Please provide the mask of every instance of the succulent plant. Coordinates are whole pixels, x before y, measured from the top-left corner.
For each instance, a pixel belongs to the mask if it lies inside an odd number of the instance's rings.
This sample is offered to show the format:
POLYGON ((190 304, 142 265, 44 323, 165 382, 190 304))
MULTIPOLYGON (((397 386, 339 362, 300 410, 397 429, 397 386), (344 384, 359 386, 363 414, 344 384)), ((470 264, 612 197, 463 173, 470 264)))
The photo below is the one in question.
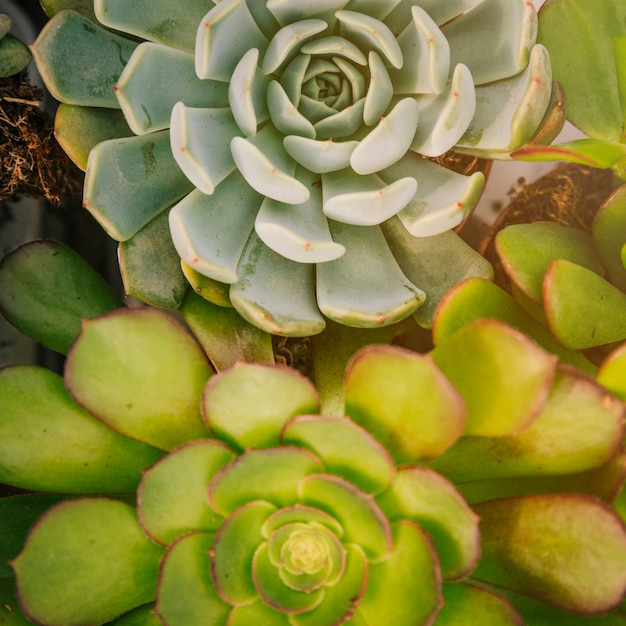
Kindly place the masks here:
MULTIPOLYGON (((327 624, 463 624, 586 624, 621 623, 619 604, 626 590, 626 527, 611 504, 624 484, 624 404, 587 375, 557 360, 515 329, 495 320, 477 320, 457 330, 426 355, 393 346, 371 346, 355 355, 341 380, 342 402, 338 412, 319 414, 320 398, 312 383, 294 370, 273 364, 241 363, 216 374, 191 336, 169 316, 147 308, 116 309, 107 289, 61 245, 43 242, 27 245, 5 259, 0 270, 12 296, 21 295, 21 312, 12 317, 31 335, 65 345, 88 301, 97 317, 85 320, 69 350, 63 377, 37 366, 11 366, 0 371, 0 481, 41 493, 0 499, 0 597, 15 619, 53 625, 92 624, 146 625, 327 624), (48 314, 33 328, 31 311, 23 305, 39 288, 21 279, 41 253, 50 256, 48 271, 69 282, 60 295, 66 315, 61 339, 48 314), (13 596, 13 572, 22 615, 13 596)), ((43 298, 39 312, 59 302, 43 298)))
POLYGON ((19 39, 9 32, 12 25, 12 20, 9 15, 0 12, 0 78, 5 78, 23 71, 28 65, 32 59, 31 53, 28 47, 19 39))
POLYGON ((532 3, 521 0, 463 0, 459 2, 332 0, 321 4, 292 0, 244 1, 144 2, 140 5, 111 0, 78 3, 81 12, 61 10, 77 4, 60 1, 43 3, 52 18, 34 45, 35 61, 49 89, 61 103, 57 117, 57 137, 86 173, 84 204, 119 244, 126 290, 149 303, 167 307, 180 305, 186 285, 178 263, 197 292, 215 303, 230 304, 251 323, 274 334, 304 336, 321 332, 327 318, 355 327, 379 327, 409 317, 427 297, 434 303, 423 321, 429 325, 436 302, 452 281, 471 275, 489 276, 490 268, 451 232, 474 205, 483 186, 483 173, 459 174, 433 161, 450 150, 485 158, 509 158, 510 152, 541 135, 542 121, 551 104, 552 84, 549 58, 543 46, 535 45, 537 18, 532 3), (363 271, 375 259, 376 271, 363 271))

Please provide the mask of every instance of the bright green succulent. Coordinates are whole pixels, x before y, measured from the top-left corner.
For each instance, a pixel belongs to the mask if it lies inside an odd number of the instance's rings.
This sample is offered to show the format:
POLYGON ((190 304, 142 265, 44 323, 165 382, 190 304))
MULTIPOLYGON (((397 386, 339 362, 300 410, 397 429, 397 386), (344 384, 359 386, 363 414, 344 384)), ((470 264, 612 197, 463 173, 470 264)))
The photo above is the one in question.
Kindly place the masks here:
POLYGON ((522 334, 495 320, 478 320, 464 326, 426 355, 393 346, 371 346, 357 353, 335 385, 342 395, 338 412, 319 412, 325 399, 304 376, 284 366, 241 362, 216 374, 196 342, 174 319, 151 309, 116 309, 109 292, 77 257, 61 245, 41 241, 21 248, 3 261, 0 271, 10 302, 22 301, 21 313, 10 315, 24 330, 64 349, 88 305, 91 309, 69 351, 63 377, 36 366, 10 366, 0 372, 0 481, 43 493, 0 500, 0 597, 15 619, 25 623, 12 595, 13 575, 22 613, 37 623, 67 626, 75 624, 212 625, 388 624, 392 626, 471 624, 622 624, 625 617, 618 607, 626 591, 626 527, 611 505, 624 484, 624 404, 592 379, 557 360, 522 334), (38 294, 39 286, 23 279, 44 262, 58 282, 30 308, 23 304, 38 294), (59 334, 50 312, 61 303, 66 316, 59 334))
POLYGON ((86 173, 84 204, 112 237, 120 242, 121 267, 128 292, 150 303, 173 308, 181 302, 186 286, 179 264, 196 291, 217 304, 231 304, 249 322, 274 334, 301 336, 319 334, 328 318, 355 327, 381 327, 411 316, 427 297, 432 301, 421 321, 429 325, 436 302, 453 282, 468 275, 489 276, 490 267, 451 232, 475 205, 484 182, 483 173, 459 174, 432 161, 452 150, 479 157, 502 158, 534 138, 550 105, 552 85, 549 56, 536 42, 537 16, 532 4, 523 0, 398 1, 330 0, 318 4, 302 0, 220 0, 127 2, 111 0, 78 3, 80 12, 61 10, 77 4, 51 0, 43 3, 52 18, 34 45, 34 56, 48 88, 62 102, 57 117, 57 134, 62 145, 86 173))

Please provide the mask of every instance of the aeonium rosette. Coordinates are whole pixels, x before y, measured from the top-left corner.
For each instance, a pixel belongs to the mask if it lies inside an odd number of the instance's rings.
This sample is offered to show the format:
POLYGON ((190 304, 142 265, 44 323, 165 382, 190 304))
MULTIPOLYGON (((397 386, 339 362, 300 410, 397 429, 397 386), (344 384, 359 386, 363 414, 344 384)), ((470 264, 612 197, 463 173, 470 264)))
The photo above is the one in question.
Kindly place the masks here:
MULTIPOLYGON (((57 117, 57 133, 63 145, 87 171, 84 202, 110 235, 122 243, 122 268, 128 286, 136 283, 139 296, 150 301, 162 280, 145 280, 145 274, 157 272, 152 256, 138 263, 138 248, 175 247, 190 283, 209 300, 232 304, 248 321, 278 335, 311 335, 323 330, 325 317, 356 327, 389 325, 415 312, 431 289, 419 259, 423 238, 437 236, 457 226, 474 206, 484 182, 483 173, 458 174, 429 160, 453 149, 488 158, 503 158, 534 136, 548 107, 552 88, 549 58, 543 46, 535 45, 537 18, 532 3, 521 0, 465 0, 449 3, 426 0, 332 0, 316 3, 301 0, 158 2, 129 3, 116 0, 94 0, 95 19, 131 39, 106 31, 77 13, 57 12, 34 46, 37 63, 52 93, 64 103, 57 117), (120 134, 136 136, 102 141, 120 134), (80 67, 72 60, 80 49, 80 67)), ((168 284, 160 300, 177 300, 168 284)), ((457 251, 451 247, 441 257, 455 258, 457 251)), ((446 239, 438 247, 457 246, 446 239)))

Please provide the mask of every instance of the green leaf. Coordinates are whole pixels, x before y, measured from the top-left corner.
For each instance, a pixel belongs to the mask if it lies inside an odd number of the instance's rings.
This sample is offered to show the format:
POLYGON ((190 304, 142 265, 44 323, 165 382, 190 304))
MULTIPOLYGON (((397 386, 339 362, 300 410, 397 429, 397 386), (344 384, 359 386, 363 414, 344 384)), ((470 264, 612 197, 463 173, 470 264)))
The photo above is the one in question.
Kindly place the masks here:
POLYGON ((474 320, 440 343, 430 354, 437 365, 460 393, 467 409, 467 419, 464 435, 502 436, 521 432, 529 426, 543 407, 550 389, 556 365, 556 358, 537 346, 531 339, 497 320, 474 320))
POLYGON ((441 579, 435 550, 425 534, 418 525, 408 521, 403 521, 392 524, 393 538, 393 548, 388 558, 381 562, 371 564, 367 590, 356 611, 367 624, 392 624, 396 626, 425 626, 431 623, 444 602, 441 593, 441 579))
POLYGON ((63 10, 73 10, 87 17, 93 21, 96 22, 95 14, 93 10, 93 0, 41 0, 41 4, 47 16, 51 18, 57 13, 63 10))
POLYGON ((528 145, 512 153, 512 157, 519 160, 540 162, 547 161, 561 161, 579 164, 597 168, 610 168, 617 164, 626 155, 626 146, 612 141, 600 139, 590 139, 586 138, 554 145, 528 145))
POLYGON ((475 505, 476 512, 480 515, 483 551, 481 560, 473 575, 476 579, 504 587, 563 609, 589 615, 599 614, 616 607, 626 591, 626 529, 616 514, 604 503, 592 498, 575 494, 550 494, 497 500, 475 505))
POLYGON ((261 624, 264 626, 291 626, 291 622, 286 614, 280 613, 259 601, 255 603, 243 606, 234 607, 229 615, 228 626, 250 626, 250 624, 261 624))
POLYGON ((218 373, 235 365, 239 361, 262 363, 275 363, 271 335, 245 321, 234 309, 214 304, 197 295, 193 290, 188 290, 179 310, 218 373))
POLYGON ((22 551, 13 562, 18 584, 18 593, 25 612, 31 619, 48 624, 62 624, 66 626, 104 623, 125 612, 153 600, 155 596, 158 565, 163 551, 146 538, 141 531, 133 508, 120 502, 103 499, 81 499, 61 503, 44 514, 33 528, 22 551))
POLYGON ((372 435, 347 418, 337 418, 317 416, 299 416, 288 422, 281 435, 281 444, 286 445, 294 445, 310 449, 320 460, 329 472, 338 475, 355 484, 365 491, 375 493, 382 490, 389 485, 395 473, 395 466, 388 452, 372 435))
POLYGON ((476 566, 480 553, 480 539, 478 525, 478 518, 469 507, 451 483, 436 473, 425 467, 406 466, 400 468, 390 488, 377 497, 377 501, 392 522, 407 519, 419 524, 430 536, 436 548, 444 579, 451 580, 464 577, 476 566))
POLYGON ((590 137, 618 142, 622 139, 625 120, 616 75, 614 39, 626 34, 626 7, 621 0, 549 0, 543 5, 539 15, 538 41, 549 49, 554 79, 562 83, 567 94, 567 118, 590 137))
POLYGON ((118 253, 120 269, 125 290, 127 296, 134 297, 149 305, 165 309, 178 309, 187 290, 188 284, 181 270, 180 259, 173 245, 169 229, 167 211, 157 216, 129 239, 119 244, 118 253))
POLYGON ((7 77, 18 73, 25 69, 31 61, 32 57, 30 50, 21 40, 9 33, 0 38, 0 78, 7 77))
POLYGON ((622 258, 622 252, 626 243, 626 185, 622 185, 601 205, 594 218, 592 232, 594 241, 600 256, 607 269, 611 282, 626 293, 626 270, 622 258))
POLYGON ((32 50, 39 71, 49 91, 57 100, 70 104, 111 108, 120 108, 113 88, 137 44, 127 39, 106 30, 77 12, 70 10, 57 13, 46 25, 33 45, 32 50))
POLYGON ((66 383, 73 397, 99 419, 112 428, 128 436, 166 450, 193 439, 208 437, 208 432, 201 418, 200 409, 203 388, 211 375, 211 369, 204 356, 188 334, 171 318, 150 309, 125 309, 84 323, 82 330, 68 357, 65 372, 66 383))
POLYGON ((596 273, 577 264, 564 260, 556 260, 550 266, 544 280, 544 297, 546 314, 550 328, 557 339, 565 346, 574 349, 583 349, 624 340, 626 336, 626 295, 596 273))
POLYGON ((315 389, 308 380, 294 370, 283 367, 258 364, 246 364, 240 363, 233 368, 214 377, 206 389, 203 401, 204 415, 210 429, 221 439, 241 450, 248 448, 262 448, 278 445, 280 432, 287 421, 298 414, 316 414, 318 403, 315 389))
POLYGON ((15 590, 15 580, 12 578, 0 578, 0 623, 4 626, 32 626, 32 622, 26 618, 19 606, 15 590))
POLYGON ((145 533, 158 543, 167 545, 171 543, 180 535, 193 531, 215 531, 223 520, 210 506, 206 497, 209 482, 218 471, 235 457, 234 453, 220 442, 211 440, 187 443, 173 451, 144 472, 137 496, 138 504, 138 516, 145 533))
POLYGON ((548 400, 541 413, 527 430, 519 434, 495 438, 485 437, 463 437, 445 454, 431 462, 431 467, 459 483, 490 478, 522 476, 545 476, 578 473, 599 467, 617 455, 623 435, 623 406, 590 378, 573 368, 566 366, 559 366, 548 400))
POLYGON ((363 349, 352 361, 346 375, 346 414, 376 437, 392 455, 396 462, 404 463, 437 456, 451 446, 462 433, 465 423, 465 407, 459 394, 435 365, 432 359, 400 348, 378 346, 363 349))
POLYGON ((95 317, 124 306, 97 272, 74 251, 59 242, 42 240, 25 244, 6 256, 0 263, 0 310, 7 320, 28 336, 63 354, 67 352, 79 331, 82 319, 95 317))
POLYGON ((141 478, 141 471, 153 464, 162 454, 159 450, 124 436, 110 429, 95 419, 75 403, 66 390, 61 377, 45 369, 33 366, 14 366, 0 371, 0 482, 33 490, 72 493, 133 493, 141 478))
POLYGON ((444 584, 443 589, 445 603, 436 620, 436 626, 475 626, 479 624, 483 626, 523 626, 524 622, 521 616, 506 599, 486 589, 471 583, 457 583, 455 584, 444 584))
POLYGON ((211 574, 211 559, 209 555, 215 536, 211 533, 191 533, 183 536, 167 550, 161 566, 157 592, 156 612, 163 622, 170 624, 183 624, 187 626, 224 626, 231 607, 222 600, 214 586, 211 574))
POLYGON ((619 398, 626 401, 626 342, 610 353, 602 363, 600 368, 597 373, 597 378, 598 382, 619 398))

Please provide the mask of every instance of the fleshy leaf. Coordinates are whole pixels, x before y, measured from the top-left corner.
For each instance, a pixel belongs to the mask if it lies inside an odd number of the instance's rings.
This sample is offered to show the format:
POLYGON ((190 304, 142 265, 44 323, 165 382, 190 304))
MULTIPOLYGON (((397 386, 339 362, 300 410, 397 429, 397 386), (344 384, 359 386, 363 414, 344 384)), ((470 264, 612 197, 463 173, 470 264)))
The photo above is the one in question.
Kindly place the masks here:
POLYGON ((522 476, 560 475, 586 471, 600 466, 613 458, 618 453, 623 434, 623 407, 620 402, 580 371, 568 366, 559 366, 550 395, 542 411, 529 428, 520 434, 495 438, 487 437, 463 437, 445 454, 431 462, 431 467, 458 483, 487 478, 522 476), (571 428, 573 422, 577 428, 571 428))
POLYGON ((149 305, 165 309, 178 309, 187 290, 188 284, 181 270, 180 259, 172 242, 169 229, 167 212, 162 212, 129 239, 118 245, 118 257, 120 270, 126 296, 134 297, 149 305), (159 268, 158 272, 154 271, 155 267, 159 268))
POLYGON ((100 624, 110 620, 122 613, 153 600, 156 586, 158 564, 163 551, 144 536, 137 522, 134 508, 117 501, 102 499, 80 499, 59 504, 41 517, 30 533, 23 550, 12 563, 17 576, 19 597, 25 612, 30 618, 41 623, 60 624, 70 626, 89 623, 100 624), (68 578, 74 582, 67 584, 68 578))
POLYGON ((467 420, 464 434, 494 437, 522 432, 531 424, 543 407, 548 395, 555 371, 556 358, 540 348, 526 336, 496 320, 476 320, 466 325, 437 346, 430 354, 436 364, 460 393, 467 409, 467 420))
POLYGON ((367 492, 375 493, 385 488, 391 481, 395 472, 395 467, 391 458, 383 446, 366 431, 348 419, 316 416, 299 416, 288 422, 283 430, 281 437, 282 444, 296 445, 310 449, 324 464, 327 470, 348 480, 367 492))
POLYGON ((410 520, 421 526, 429 535, 435 545, 444 578, 448 580, 462 578, 471 572, 478 561, 480 554, 480 538, 478 524, 478 518, 455 489, 452 484, 427 467, 400 467, 391 487, 377 497, 377 501, 391 521, 410 520))
POLYGON ((391 550, 392 538, 388 520, 372 496, 363 492, 342 478, 333 475, 315 474, 303 478, 299 483, 298 494, 301 501, 306 505, 318 508, 336 518, 344 530, 343 541, 358 544, 364 551, 368 559, 375 562, 385 558, 391 550))
POLYGON ((208 427, 219 437, 240 450, 248 448, 265 448, 278 445, 280 432, 287 421, 297 415, 317 413, 318 403, 316 392, 308 380, 291 369, 280 367, 271 367, 258 363, 253 364, 239 364, 228 371, 214 377, 205 389, 203 401, 203 411, 208 427))
POLYGON ((250 626, 250 624, 261 624, 264 626, 291 626, 292 623, 286 614, 280 613, 264 603, 258 601, 253 604, 242 606, 233 607, 228 619, 228 626, 250 626))
POLYGON ((208 485, 213 476, 225 465, 234 459, 235 453, 219 441, 194 441, 178 448, 170 453, 144 473, 137 495, 138 516, 144 532, 156 542, 165 545, 172 543, 178 536, 194 531, 216 531, 223 518, 210 508, 206 496, 208 485))
POLYGON ((207 0, 188 0, 183 4, 173 5, 167 0, 138 0, 130 4, 122 0, 94 0, 95 13, 99 21, 108 27, 135 35, 141 38, 160 43, 178 49, 193 53, 198 25, 206 12, 207 0))
POLYGON ((393 86, 386 67, 380 56, 371 50, 368 57, 370 80, 365 97, 363 117, 364 123, 369 126, 375 124, 386 111, 392 100, 393 94, 393 86))
POLYGON ((79 338, 72 348, 66 364, 65 377, 70 392, 80 405, 89 409, 92 414, 115 430, 165 450, 195 438, 205 438, 208 434, 200 416, 200 404, 203 388, 211 373, 210 366, 197 346, 179 325, 170 318, 151 310, 129 309, 85 322, 79 338))
POLYGON ((473 577, 498 585, 504 578, 508 588, 564 609, 590 615, 606 612, 619 603, 626 589, 626 531, 623 524, 612 510, 598 500, 574 494, 566 495, 551 494, 498 500, 476 505, 475 509, 481 518, 481 532, 483 540, 483 555, 473 577))
POLYGON ((122 302, 97 272, 73 250, 59 242, 42 240, 25 244, 3 258, 0 264, 0 310, 6 319, 23 333, 60 353, 66 353, 80 330, 82 319, 95 317, 122 307, 122 302))
POLYGON ((261 535, 261 528, 266 520, 275 510, 274 506, 262 501, 246 503, 228 517, 218 531, 212 549, 212 574, 218 592, 223 599, 232 605, 243 605, 251 603, 259 597, 252 580, 251 568, 255 551, 263 539, 261 535))
POLYGON ((127 240, 161 212, 191 191, 192 185, 177 165, 170 147, 169 131, 163 130, 148 135, 108 140, 97 145, 90 153, 86 172, 83 203, 112 238, 121 241, 127 240))
MULTIPOLYGON (((227 88, 225 83, 215 81, 199 80, 195 74, 194 59, 192 55, 159 44, 144 42, 136 48, 115 87, 117 98, 128 122, 133 131, 139 135, 169 127, 172 108, 178 101, 184 101, 188 107, 224 107, 228 105, 227 88)), ((172 15, 172 11, 168 9, 168 17, 172 15)))
POLYGON ((265 362, 274 363, 274 357, 270 335, 245 321, 233 308, 215 305, 189 290, 179 310, 208 357, 216 371, 220 372, 234 365, 238 361, 244 361, 261 363, 265 362))
POLYGON ((393 538, 393 549, 387 559, 380 563, 371 564, 367 590, 356 610, 357 615, 361 615, 367 624, 392 624, 396 626, 413 626, 417 624, 424 625, 431 623, 443 604, 440 588, 441 576, 435 550, 425 533, 414 522, 402 521, 392 524, 393 538))
POLYGON ((113 88, 137 44, 104 29, 75 11, 61 11, 54 16, 42 30, 32 48, 32 52, 39 71, 50 93, 59 101, 75 105, 115 108, 120 108, 113 88), (80 57, 80 63, 75 62, 80 57))
POLYGON ((209 500, 212 506, 223 515, 228 515, 244 504, 256 500, 262 500, 278 506, 285 506, 293 504, 297 501, 298 485, 303 478, 322 470, 321 462, 311 453, 302 449, 293 447, 282 447, 259 450, 249 450, 219 472, 210 483, 209 500))
POLYGON ((132 493, 138 485, 142 471, 156 461, 162 454, 159 450, 116 433, 99 422, 74 403, 64 387, 62 378, 46 369, 33 366, 15 366, 1 370, 0 376, 0 481, 27 489, 71 493, 132 493))
POLYGON ((21 40, 9 33, 5 33, 0 39, 0 78, 4 78, 18 73, 24 70, 33 58, 28 47, 21 40))
POLYGON ((564 260, 556 260, 549 266, 544 283, 544 298, 547 318, 550 328, 559 341, 568 348, 581 349, 624 340, 626 336, 626 295, 596 273, 577 264, 564 260))
POLYGON ((598 382, 619 398, 626 401, 626 344, 622 344, 623 345, 611 352, 608 356, 602 363, 600 368, 597 373, 597 378, 598 382))
POLYGON ((593 238, 599 254, 607 269, 611 282, 622 290, 626 292, 626 268, 623 262, 623 250, 626 243, 626 185, 622 185, 606 200, 597 212, 594 218, 592 230, 593 238))
POLYGON ((465 409, 461 397, 430 359, 407 350, 391 347, 373 347, 362 350, 350 364, 346 377, 346 413, 371 433, 387 448, 398 463, 414 462, 419 459, 438 456, 455 442, 461 434, 465 424, 465 409))
POLYGON ((169 624, 183 624, 187 626, 224 626, 231 607, 222 601, 216 590, 210 573, 211 562, 209 554, 214 538, 213 533, 192 533, 183 536, 169 548, 161 564, 157 592, 157 601, 155 610, 158 616, 169 624))
POLYGON ((352 327, 365 328, 375 328, 393 324, 407 317, 424 302, 424 294, 419 288, 406 278, 398 266, 395 259, 378 226, 362 227, 330 221, 331 234, 334 241, 344 246, 346 251, 342 257, 317 266, 316 275, 317 303, 326 317, 352 327), (365 274, 362 269, 375 257, 378 265, 376 274, 365 274))

